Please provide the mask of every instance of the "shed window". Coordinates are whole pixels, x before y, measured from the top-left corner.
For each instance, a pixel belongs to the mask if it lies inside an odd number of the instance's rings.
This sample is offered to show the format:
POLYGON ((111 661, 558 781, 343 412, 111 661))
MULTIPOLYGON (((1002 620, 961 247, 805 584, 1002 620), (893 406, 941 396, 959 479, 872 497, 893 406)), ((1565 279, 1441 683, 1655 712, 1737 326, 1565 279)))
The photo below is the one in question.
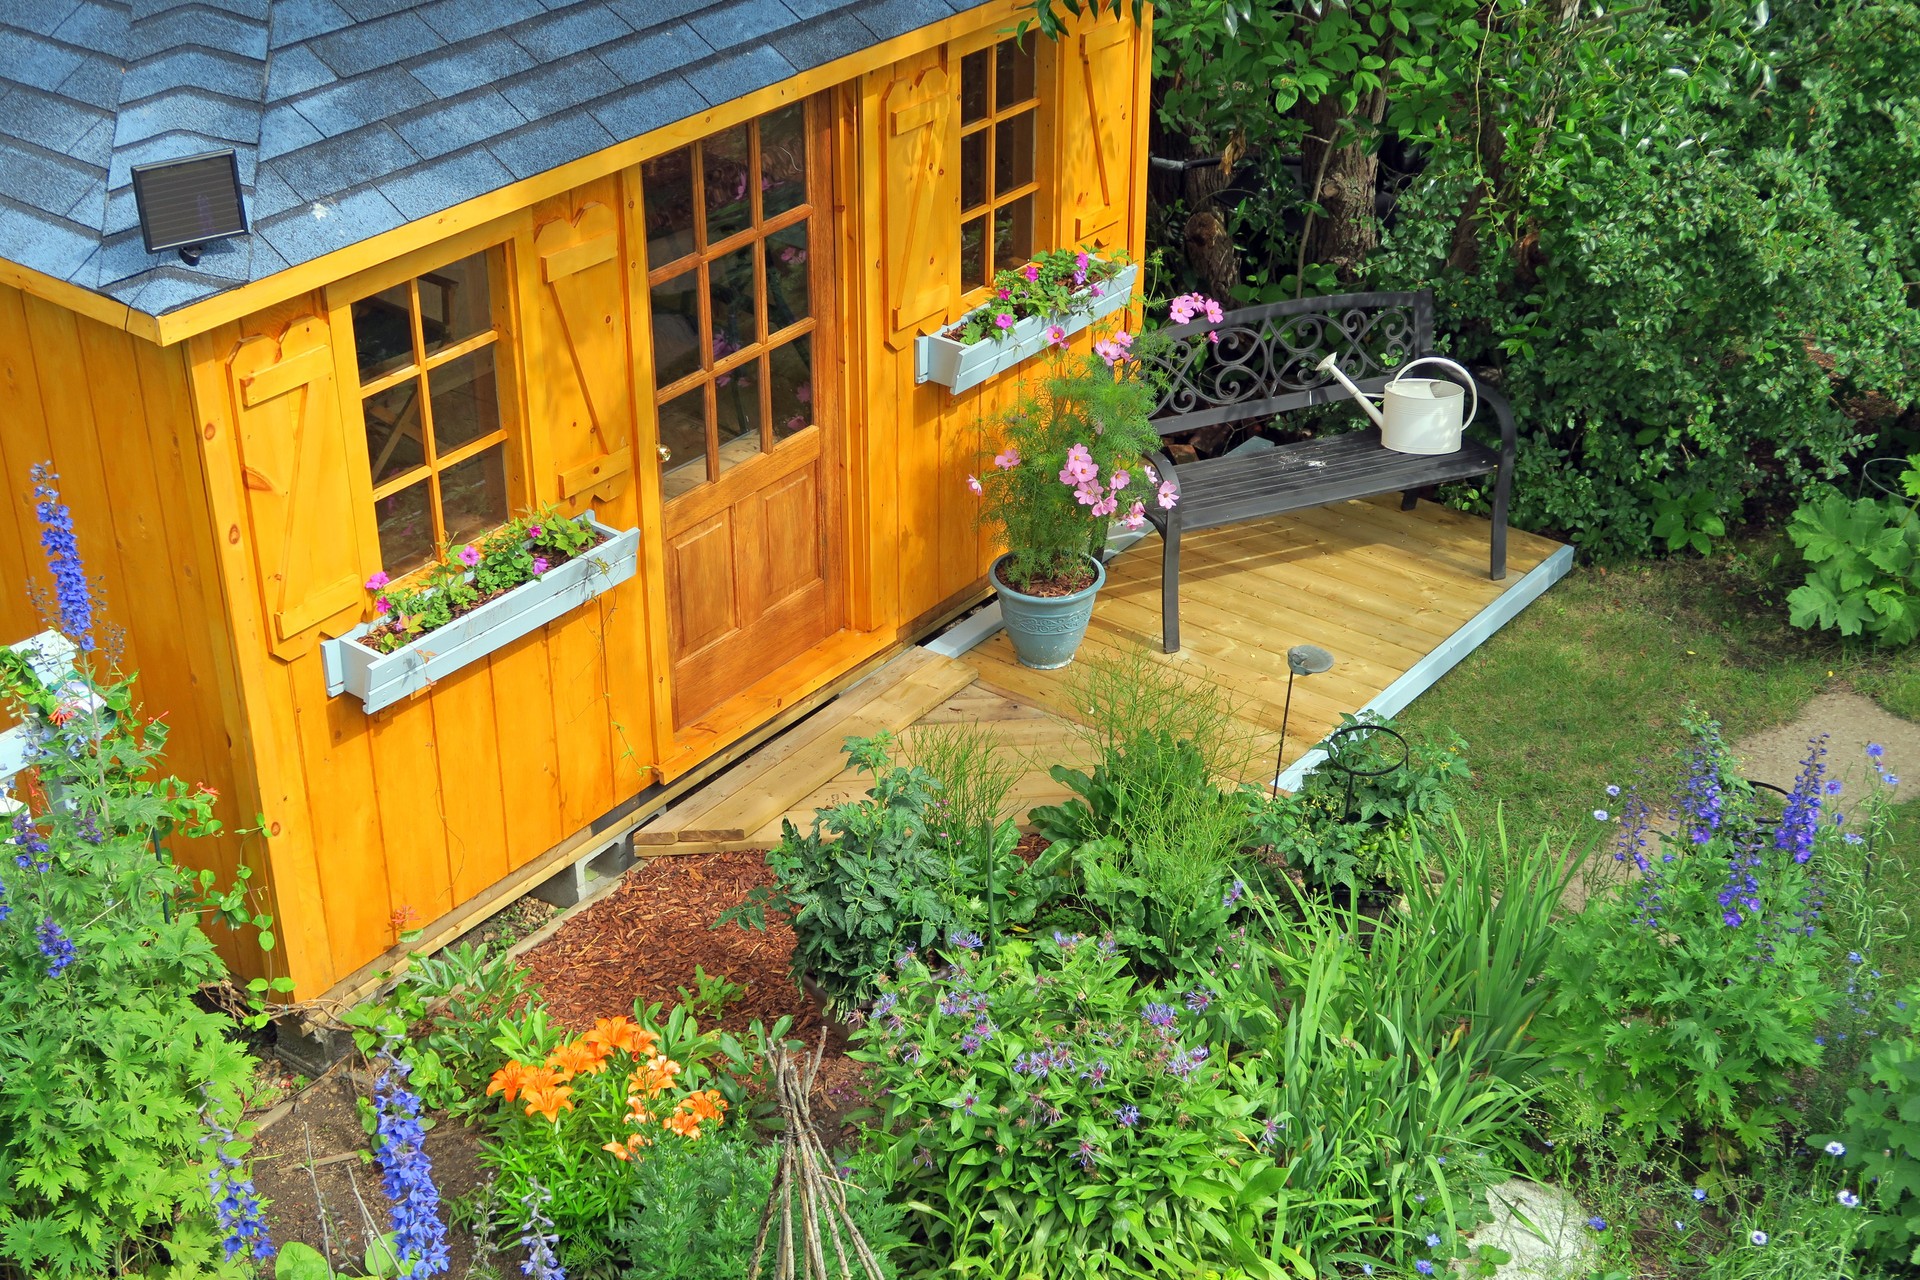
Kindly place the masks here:
POLYGON ((1038 105, 1036 54, 1033 41, 1004 40, 964 56, 961 61, 960 242, 961 285, 963 292, 987 286, 995 271, 1028 263, 1034 254, 1037 191, 1038 105))
POLYGON ((438 546, 463 543, 507 521, 509 509, 505 430, 496 365, 500 332, 489 252, 480 252, 358 300, 351 307, 360 383, 361 414, 365 429, 383 570, 396 577, 430 562, 438 546))
POLYGON ((778 445, 813 423, 812 351, 814 271, 810 258, 814 228, 807 106, 796 103, 644 163, 642 171, 651 303, 653 367, 664 497, 671 499, 778 445))

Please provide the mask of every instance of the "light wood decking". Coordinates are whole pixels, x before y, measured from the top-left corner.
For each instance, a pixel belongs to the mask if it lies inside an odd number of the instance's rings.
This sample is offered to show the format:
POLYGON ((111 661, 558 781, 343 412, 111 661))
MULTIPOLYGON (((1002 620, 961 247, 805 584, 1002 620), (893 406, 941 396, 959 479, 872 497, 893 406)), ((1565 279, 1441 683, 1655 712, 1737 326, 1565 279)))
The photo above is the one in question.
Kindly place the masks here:
MULTIPOLYGON (((1249 743, 1250 779, 1270 780, 1286 696, 1288 647, 1318 643, 1336 657, 1332 671, 1296 680, 1285 755, 1290 782, 1300 760, 1349 711, 1396 712, 1566 571, 1571 549, 1519 530, 1510 533, 1508 578, 1498 583, 1487 579, 1487 521, 1428 503, 1403 513, 1394 498, 1350 503, 1186 537, 1183 542, 1181 653, 1160 653, 1160 542, 1150 536, 1112 560, 1082 655, 1137 648, 1219 687, 1228 698, 1249 743)), ((806 722, 747 758, 642 828, 643 853, 764 844, 777 839, 781 817, 804 823, 817 807, 861 795, 867 780, 833 766, 843 736, 886 727, 911 737, 916 725, 958 720, 989 724, 1024 765, 1013 799, 1020 812, 1063 797, 1047 770, 1055 763, 1082 761, 1085 749, 1071 720, 1073 668, 1044 673, 1019 666, 1002 632, 952 660, 913 649, 806 722), (903 681, 917 696, 888 692, 903 681)))

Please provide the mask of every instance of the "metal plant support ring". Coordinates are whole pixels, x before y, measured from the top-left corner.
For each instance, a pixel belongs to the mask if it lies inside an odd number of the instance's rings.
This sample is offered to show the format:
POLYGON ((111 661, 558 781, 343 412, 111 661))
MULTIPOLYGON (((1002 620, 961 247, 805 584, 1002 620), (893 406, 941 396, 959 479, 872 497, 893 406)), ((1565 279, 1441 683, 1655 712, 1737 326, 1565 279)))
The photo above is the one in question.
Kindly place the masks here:
MULTIPOLYGON (((1788 790, 1772 784, 1753 779, 1744 779, 1747 785, 1757 791, 1767 791, 1784 798, 1790 798, 1791 794, 1788 790)), ((1782 818, 1759 816, 1755 815, 1754 822, 1756 827, 1772 829, 1779 826, 1782 818)))
POLYGON ((1410 758, 1410 748, 1403 736, 1397 731, 1384 725, 1370 724, 1355 724, 1336 729, 1325 738, 1328 749, 1328 766, 1342 772, 1347 778, 1343 811, 1344 821, 1354 821, 1353 804, 1353 792, 1356 778, 1371 778, 1382 777, 1406 767, 1410 758), (1367 770, 1357 769, 1343 761, 1337 746, 1347 738, 1361 733, 1373 733, 1384 734, 1400 745, 1401 754, 1399 760, 1380 768, 1367 770))

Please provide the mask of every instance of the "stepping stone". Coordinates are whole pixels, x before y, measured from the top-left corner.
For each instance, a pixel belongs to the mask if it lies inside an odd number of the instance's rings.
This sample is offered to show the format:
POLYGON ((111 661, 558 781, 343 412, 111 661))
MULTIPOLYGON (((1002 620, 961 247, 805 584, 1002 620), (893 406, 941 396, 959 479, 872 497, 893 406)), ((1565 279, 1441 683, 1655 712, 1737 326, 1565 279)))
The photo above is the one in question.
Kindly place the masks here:
POLYGON ((1886 750, 1880 764, 1903 781, 1890 792, 1895 801, 1912 796, 1914 787, 1906 781, 1909 774, 1920 780, 1920 725, 1892 714, 1868 698, 1849 691, 1831 691, 1814 696, 1792 722, 1753 735, 1729 746, 1749 779, 1790 789, 1807 753, 1810 739, 1828 733, 1827 777, 1839 777, 1846 784, 1841 800, 1855 803, 1869 788, 1884 789, 1864 753, 1868 743, 1878 743, 1886 750))
MULTIPOLYGON (((1554 1186, 1516 1178, 1488 1188, 1486 1195, 1494 1218, 1465 1237, 1470 1247, 1488 1246, 1506 1253, 1511 1260, 1497 1267, 1493 1274, 1500 1280, 1585 1280, 1597 1263, 1598 1248, 1594 1233, 1587 1224, 1588 1212, 1568 1192, 1554 1186)), ((1459 1274, 1468 1274, 1468 1263, 1456 1259, 1452 1269, 1459 1274)))

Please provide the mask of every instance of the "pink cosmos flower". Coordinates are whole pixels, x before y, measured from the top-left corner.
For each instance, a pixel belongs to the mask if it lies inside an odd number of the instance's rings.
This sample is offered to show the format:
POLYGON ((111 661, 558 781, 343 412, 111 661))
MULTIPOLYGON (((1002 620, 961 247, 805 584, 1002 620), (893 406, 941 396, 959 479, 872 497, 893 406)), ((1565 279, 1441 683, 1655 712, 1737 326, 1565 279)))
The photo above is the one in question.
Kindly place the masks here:
POLYGON ((1211 298, 1206 298, 1202 300, 1205 315, 1210 323, 1219 324, 1223 319, 1223 312, 1219 303, 1211 298))
POLYGON ((1040 271, 1036 264, 1028 264, 1021 272, 1022 276, 1030 283, 1038 282, 1040 271))
POLYGON ((1016 447, 1010 446, 1002 452, 996 455, 993 460, 998 469, 1009 470, 1020 465, 1021 457, 1016 447))
POLYGON ((1172 480, 1160 482, 1157 492, 1157 498, 1159 505, 1162 509, 1172 509, 1178 501, 1178 492, 1172 480))
POLYGON ((1068 451, 1066 462, 1059 474, 1061 482, 1070 486, 1090 483, 1098 478, 1098 466, 1092 459, 1089 449, 1084 444, 1075 444, 1068 451))
POLYGON ((470 568, 475 567, 481 558, 478 548, 470 543, 459 552, 458 558, 462 564, 470 568))
POLYGON ((1097 518, 1110 516, 1117 508, 1117 500, 1110 495, 1091 506, 1091 515, 1097 518))
POLYGON ((1095 508, 1097 513, 1098 504, 1104 500, 1103 492, 1097 483, 1087 482, 1079 485, 1073 490, 1078 504, 1095 508))
POLYGON ((1133 336, 1124 330, 1117 330, 1113 336, 1113 341, 1123 349, 1130 350, 1134 340, 1133 336))
POLYGON ((1145 522, 1145 507, 1143 502, 1135 501, 1131 506, 1127 515, 1122 522, 1125 528, 1132 530, 1138 530, 1145 522))
POLYGON ((976 476, 969 474, 966 479, 967 486, 974 494, 979 495, 983 493, 983 486, 976 476))
POLYGON ((377 590, 389 584, 391 580, 388 574, 384 571, 378 571, 365 582, 365 587, 370 590, 377 590))
POLYGON ((1065 348, 1068 344, 1067 334, 1063 327, 1053 324, 1047 331, 1047 339, 1049 344, 1065 348))
POLYGON ((1109 478, 1109 485, 1111 489, 1116 491, 1125 488, 1130 481, 1130 474, 1124 469, 1116 469, 1109 478))
POLYGON ((1125 354, 1125 349, 1112 340, 1108 339, 1102 339, 1094 342, 1094 352, 1110 367, 1117 363, 1125 354))
POLYGON ((994 322, 997 327, 1003 330, 1011 328, 1016 321, 1012 314, 1003 312, 998 314, 994 318, 994 322))
POLYGON ((546 558, 537 556, 533 559, 532 566, 533 571, 536 576, 544 574, 550 567, 549 562, 546 558))
POLYGON ((1217 331, 1210 330, 1208 333, 1208 340, 1210 344, 1217 345, 1219 341, 1219 336, 1217 331))
POLYGON ((1159 484, 1160 477, 1152 464, 1148 463, 1143 465, 1143 469, 1150 484, 1159 484))
POLYGON ((376 613, 383 616, 390 613, 391 606, 389 601, 385 596, 376 598, 375 605, 376 613))

